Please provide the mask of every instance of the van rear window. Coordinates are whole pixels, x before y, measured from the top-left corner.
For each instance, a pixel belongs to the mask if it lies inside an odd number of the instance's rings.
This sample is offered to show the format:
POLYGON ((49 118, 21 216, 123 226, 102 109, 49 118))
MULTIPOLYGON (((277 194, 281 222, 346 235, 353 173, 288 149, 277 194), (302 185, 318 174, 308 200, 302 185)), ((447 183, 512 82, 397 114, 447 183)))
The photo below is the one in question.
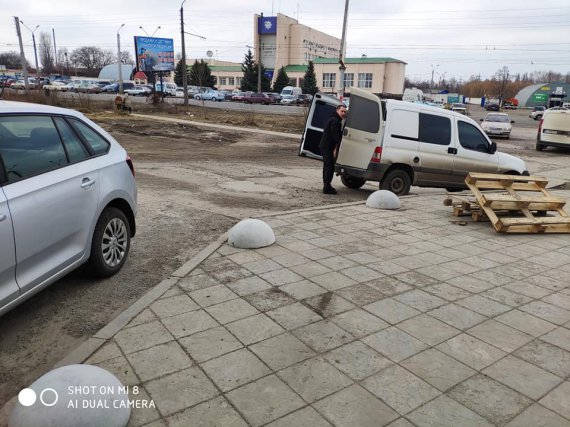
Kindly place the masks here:
POLYGON ((378 133, 380 126, 380 116, 379 103, 373 101, 368 99, 353 95, 351 97, 349 110, 346 127, 371 133, 378 133))
POLYGON ((336 110, 336 106, 328 104, 321 100, 317 100, 315 106, 311 122, 311 126, 316 127, 314 128, 324 129, 325 125, 327 121, 336 110))

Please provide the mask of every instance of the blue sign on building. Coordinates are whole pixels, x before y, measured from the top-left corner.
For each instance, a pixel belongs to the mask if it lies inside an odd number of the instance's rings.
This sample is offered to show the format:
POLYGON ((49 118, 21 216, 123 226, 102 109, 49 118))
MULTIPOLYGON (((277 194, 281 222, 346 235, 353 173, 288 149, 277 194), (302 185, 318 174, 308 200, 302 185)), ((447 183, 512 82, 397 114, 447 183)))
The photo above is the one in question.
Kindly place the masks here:
POLYGON ((271 17, 259 17, 258 20, 258 33, 261 34, 276 34, 277 28, 277 18, 278 17, 275 16, 271 17))

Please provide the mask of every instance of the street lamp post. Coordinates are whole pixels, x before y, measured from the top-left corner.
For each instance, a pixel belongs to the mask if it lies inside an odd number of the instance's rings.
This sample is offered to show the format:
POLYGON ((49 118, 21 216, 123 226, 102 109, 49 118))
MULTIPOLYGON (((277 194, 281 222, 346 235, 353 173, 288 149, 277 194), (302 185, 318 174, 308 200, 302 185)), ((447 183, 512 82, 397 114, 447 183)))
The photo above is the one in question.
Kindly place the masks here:
POLYGON ((30 31, 32 35, 33 44, 35 60, 36 74, 36 84, 39 84, 39 73, 38 62, 36 46, 35 37, 35 31, 39 28, 39 24, 32 30, 21 20, 20 19, 20 23, 30 31))
POLYGON ((342 35, 340 48, 339 59, 339 69, 340 75, 339 88, 339 92, 338 96, 341 101, 343 101, 345 86, 345 75, 346 67, 344 61, 344 53, 346 42, 346 32, 348 12, 349 4, 349 0, 345 0, 345 8, 344 13, 342 35))
POLYGON ((435 68, 436 70, 439 66, 439 64, 436 65, 434 69, 434 65, 432 63, 431 68, 432 66, 431 80, 430 89, 433 88, 434 80, 434 76, 435 68))
POLYGON ((183 6, 186 0, 183 0, 181 4, 180 10, 181 30, 182 57, 182 67, 183 71, 182 75, 183 81, 184 103, 185 108, 189 106, 188 98, 188 92, 187 94, 188 88, 187 69, 186 60, 185 41, 184 18, 184 13, 183 6))
POLYGON ((142 27, 144 26, 139 26, 140 30, 141 28, 145 34, 150 37, 153 37, 158 30, 161 29, 161 26, 157 26, 157 27, 152 34, 152 35, 149 36, 148 32, 142 27))
POLYGON ((120 31, 125 25, 126 24, 122 24, 117 31, 117 51, 118 65, 119 81, 119 85, 118 89, 120 94, 124 93, 123 92, 123 86, 122 71, 121 60, 120 39, 120 31))

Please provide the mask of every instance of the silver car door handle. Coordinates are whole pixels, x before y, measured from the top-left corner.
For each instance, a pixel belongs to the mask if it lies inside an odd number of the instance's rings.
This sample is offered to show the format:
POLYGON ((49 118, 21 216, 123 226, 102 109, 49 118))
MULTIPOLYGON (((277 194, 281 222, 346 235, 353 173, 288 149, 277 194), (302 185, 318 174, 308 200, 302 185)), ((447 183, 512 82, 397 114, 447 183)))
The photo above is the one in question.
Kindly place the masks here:
POLYGON ((5 214, 0 214, 0 221, 4 221, 7 217, 5 214))
POLYGON ((95 180, 91 180, 88 178, 84 178, 82 181, 81 188, 87 188, 87 189, 91 187, 96 182, 95 180))
POLYGON ((376 140, 373 138, 367 138, 369 137, 365 138, 368 142, 373 142, 376 140))

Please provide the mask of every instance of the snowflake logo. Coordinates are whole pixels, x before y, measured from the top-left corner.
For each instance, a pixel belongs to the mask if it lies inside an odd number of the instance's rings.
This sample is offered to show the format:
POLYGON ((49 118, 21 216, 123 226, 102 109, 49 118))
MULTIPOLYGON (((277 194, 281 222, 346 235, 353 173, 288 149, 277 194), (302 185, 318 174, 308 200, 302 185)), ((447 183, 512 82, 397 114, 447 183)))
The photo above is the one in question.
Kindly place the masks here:
POLYGON ((264 26, 266 30, 270 30, 272 28, 272 24, 270 20, 267 20, 264 22, 264 26))

